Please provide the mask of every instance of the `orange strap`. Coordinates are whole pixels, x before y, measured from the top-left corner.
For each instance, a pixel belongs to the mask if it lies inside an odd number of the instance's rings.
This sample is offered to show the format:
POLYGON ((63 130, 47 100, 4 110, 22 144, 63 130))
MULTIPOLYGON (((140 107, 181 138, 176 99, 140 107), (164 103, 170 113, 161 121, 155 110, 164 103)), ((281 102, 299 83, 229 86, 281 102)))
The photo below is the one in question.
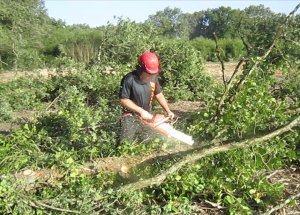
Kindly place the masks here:
POLYGON ((156 85, 156 83, 154 82, 150 82, 151 90, 151 96, 149 104, 149 106, 151 106, 153 101, 155 91, 156 85))

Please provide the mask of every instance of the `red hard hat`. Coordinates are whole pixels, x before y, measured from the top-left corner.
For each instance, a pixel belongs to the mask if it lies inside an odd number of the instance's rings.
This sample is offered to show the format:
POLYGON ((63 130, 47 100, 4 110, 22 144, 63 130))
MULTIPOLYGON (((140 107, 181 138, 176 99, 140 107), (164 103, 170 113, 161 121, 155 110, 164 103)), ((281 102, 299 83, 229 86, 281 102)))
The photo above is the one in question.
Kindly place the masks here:
POLYGON ((159 60, 156 54, 155 54, 151 52, 145 52, 139 57, 138 62, 139 64, 147 73, 152 74, 156 74, 160 72, 160 65, 159 60))

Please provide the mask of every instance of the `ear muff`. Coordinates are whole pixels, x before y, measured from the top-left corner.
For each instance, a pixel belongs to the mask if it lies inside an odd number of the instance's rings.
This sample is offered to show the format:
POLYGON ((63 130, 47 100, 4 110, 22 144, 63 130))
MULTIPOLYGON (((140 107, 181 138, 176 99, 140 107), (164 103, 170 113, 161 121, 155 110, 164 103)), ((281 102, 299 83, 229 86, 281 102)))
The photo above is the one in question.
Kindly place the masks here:
POLYGON ((144 71, 145 69, 145 64, 142 60, 142 62, 138 64, 138 70, 140 71, 144 71))

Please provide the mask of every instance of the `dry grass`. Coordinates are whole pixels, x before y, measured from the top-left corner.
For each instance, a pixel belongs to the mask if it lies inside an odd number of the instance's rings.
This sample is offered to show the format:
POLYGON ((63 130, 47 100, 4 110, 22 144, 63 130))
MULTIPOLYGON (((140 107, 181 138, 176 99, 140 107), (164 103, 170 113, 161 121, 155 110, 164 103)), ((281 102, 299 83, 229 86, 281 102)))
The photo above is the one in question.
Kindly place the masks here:
MULTIPOLYGON (((55 69, 38 69, 40 70, 32 71, 23 71, 9 72, 1 73, 0 76, 0 84, 1 82, 3 83, 8 82, 8 81, 17 79, 21 77, 28 76, 35 78, 41 76, 39 77, 49 78, 52 76, 58 75, 55 69)), ((62 74, 64 76, 68 75, 68 73, 67 71, 63 71, 62 74)), ((77 71, 75 68, 71 70, 71 72, 75 72, 77 71)))
MULTIPOLYGON (((206 72, 213 77, 217 77, 217 79, 222 78, 222 68, 220 63, 207 63, 205 67, 205 72, 206 72)), ((237 64, 238 63, 233 62, 229 62, 224 64, 225 70, 225 76, 227 79, 231 77, 234 71, 237 64)), ((238 71, 241 72, 241 69, 238 71)))

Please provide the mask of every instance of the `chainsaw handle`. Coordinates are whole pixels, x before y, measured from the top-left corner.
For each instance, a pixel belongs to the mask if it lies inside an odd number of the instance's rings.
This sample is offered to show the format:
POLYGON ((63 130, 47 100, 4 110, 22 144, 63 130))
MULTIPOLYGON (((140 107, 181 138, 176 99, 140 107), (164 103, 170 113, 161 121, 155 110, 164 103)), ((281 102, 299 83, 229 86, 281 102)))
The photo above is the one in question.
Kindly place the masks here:
POLYGON ((169 115, 168 117, 166 117, 160 120, 155 123, 154 122, 154 127, 156 127, 165 122, 169 120, 170 119, 169 115))
POLYGON ((165 122, 169 120, 170 119, 169 115, 168 117, 163 116, 165 115, 159 114, 155 114, 152 119, 143 119, 141 116, 140 118, 143 122, 147 124, 153 128, 155 128, 165 122))

